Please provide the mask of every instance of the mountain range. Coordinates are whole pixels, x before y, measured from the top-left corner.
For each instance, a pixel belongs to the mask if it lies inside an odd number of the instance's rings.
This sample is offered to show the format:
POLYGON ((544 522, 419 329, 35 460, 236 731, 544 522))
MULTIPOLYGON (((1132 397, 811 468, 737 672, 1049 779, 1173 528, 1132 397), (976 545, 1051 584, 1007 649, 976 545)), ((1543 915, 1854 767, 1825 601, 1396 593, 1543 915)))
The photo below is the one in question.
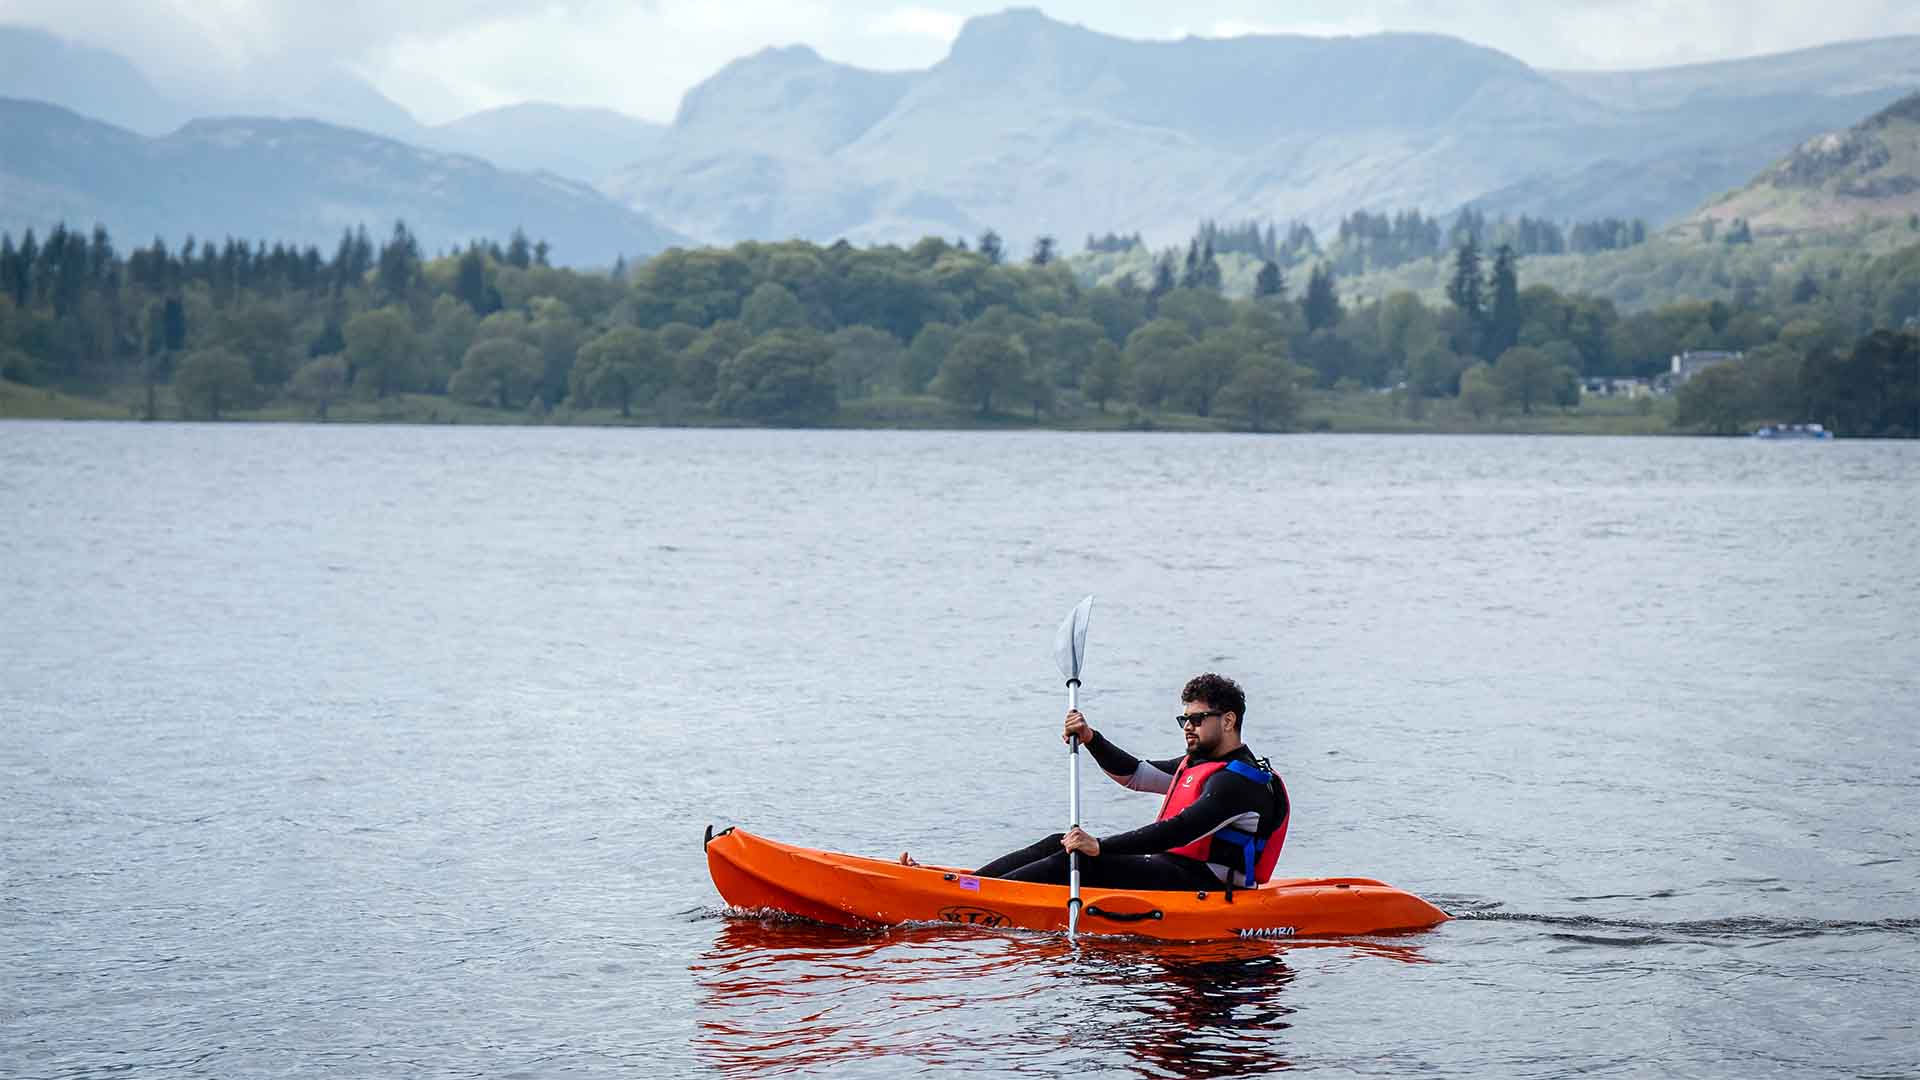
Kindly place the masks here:
MULTIPOLYGON (((125 60, 30 31, 0 30, 0 94, 57 102, 73 113, 26 113, 23 101, 0 106, 0 228, 96 214, 119 230, 251 234, 303 223, 330 230, 351 214, 459 237, 508 219, 552 240, 563 259, 589 261, 584 251, 638 254, 679 237, 713 243, 792 237, 878 242, 1000 231, 1015 252, 1043 234, 1072 243, 1087 233, 1141 232, 1154 244, 1184 240, 1198 220, 1301 219, 1323 229, 1353 209, 1481 210, 1567 219, 1614 216, 1680 220, 1821 133, 1846 128, 1920 86, 1920 37, 1886 38, 1724 63, 1631 72, 1546 72, 1494 50, 1442 35, 1398 33, 1339 38, 1277 35, 1151 42, 1118 38, 1019 9, 968 20, 944 59, 926 70, 877 72, 832 62, 801 45, 741 57, 688 92, 669 127, 609 111, 527 103, 429 127, 344 71, 303 76, 316 90, 289 95, 327 124, 263 119, 175 122, 195 107, 167 100, 125 60), (229 173, 284 186, 237 197, 229 173), (112 178, 162 179, 160 195, 112 178)), ((287 116, 285 88, 256 111, 287 116)))
POLYGON ((1135 230, 1162 244, 1186 237, 1198 219, 1302 219, 1323 228, 1353 209, 1449 211, 1470 204, 1493 213, 1529 213, 1563 219, 1626 215, 1661 222, 1684 216, 1710 196, 1744 182, 1792 146, 1820 132, 1848 125, 1920 85, 1920 38, 1885 39, 1731 63, 1632 73, 1545 72, 1491 49, 1438 35, 1384 34, 1346 38, 1283 36, 1136 42, 1057 22, 1034 10, 1015 10, 968 21, 945 59, 925 71, 881 74, 835 64, 802 47, 768 51, 735 62, 689 93, 657 149, 602 187, 702 240, 791 235, 879 240, 996 229, 1013 240, 1135 230))
POLYGON ((286 241, 330 250, 343 230, 365 224, 377 232, 402 219, 428 252, 439 252, 478 239, 504 240, 516 227, 551 243, 559 261, 594 266, 661 250, 681 238, 583 184, 550 175, 505 171, 477 157, 431 151, 370 133, 309 120, 231 117, 193 120, 165 137, 148 137, 42 102, 0 99, 0 228, 17 234, 63 221, 84 229, 101 222, 126 243, 161 237, 176 245, 186 238, 286 241))

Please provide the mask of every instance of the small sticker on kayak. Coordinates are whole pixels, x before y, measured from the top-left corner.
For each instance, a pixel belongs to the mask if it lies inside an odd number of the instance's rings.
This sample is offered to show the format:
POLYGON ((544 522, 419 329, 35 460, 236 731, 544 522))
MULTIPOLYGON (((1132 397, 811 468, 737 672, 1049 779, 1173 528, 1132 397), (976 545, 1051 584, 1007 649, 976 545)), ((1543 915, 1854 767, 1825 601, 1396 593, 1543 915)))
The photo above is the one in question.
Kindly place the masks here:
POLYGON ((1291 937, 1295 935, 1296 929, 1290 926, 1281 926, 1277 927, 1240 928, 1235 931, 1240 938, 1272 938, 1291 937))
POLYGON ((977 877, 963 876, 958 879, 959 887, 965 890, 975 891, 979 891, 980 887, 980 882, 977 877))
POLYGON ((939 915, 942 920, 953 923, 991 927, 1008 926, 1011 922, 1009 917, 993 910, 976 907, 954 906, 940 909, 939 915))

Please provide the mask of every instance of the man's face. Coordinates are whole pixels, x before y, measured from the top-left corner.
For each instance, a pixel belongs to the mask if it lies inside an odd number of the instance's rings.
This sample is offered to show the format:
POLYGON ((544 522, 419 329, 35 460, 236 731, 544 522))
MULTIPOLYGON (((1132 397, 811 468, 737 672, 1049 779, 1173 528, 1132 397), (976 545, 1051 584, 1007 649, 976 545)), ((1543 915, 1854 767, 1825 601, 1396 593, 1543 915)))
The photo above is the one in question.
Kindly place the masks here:
POLYGON ((1205 701, 1184 702, 1182 727, 1188 754, 1203 757, 1214 756, 1223 742, 1225 731, 1225 715, 1205 701))

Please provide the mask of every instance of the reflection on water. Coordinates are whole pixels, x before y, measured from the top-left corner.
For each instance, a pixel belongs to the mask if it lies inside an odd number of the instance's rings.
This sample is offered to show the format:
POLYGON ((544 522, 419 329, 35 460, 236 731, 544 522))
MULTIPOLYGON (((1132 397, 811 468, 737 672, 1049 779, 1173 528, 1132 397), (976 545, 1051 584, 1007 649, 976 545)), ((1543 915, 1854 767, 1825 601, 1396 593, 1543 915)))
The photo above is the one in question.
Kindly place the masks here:
POLYGON ((1078 949, 1059 936, 911 928, 866 934, 796 922, 733 918, 720 920, 713 944, 692 966, 699 994, 697 1053, 725 1075, 760 1076, 813 1071, 895 1073, 912 1066, 1067 1075, 1094 1067, 1148 1077, 1222 1077, 1288 1069, 1287 1034, 1294 1011, 1284 996, 1298 974, 1286 957, 1311 949, 1328 949, 1413 963, 1426 963, 1416 946, 1370 941, 1245 941, 1180 944, 1123 939, 1083 938, 1078 949))

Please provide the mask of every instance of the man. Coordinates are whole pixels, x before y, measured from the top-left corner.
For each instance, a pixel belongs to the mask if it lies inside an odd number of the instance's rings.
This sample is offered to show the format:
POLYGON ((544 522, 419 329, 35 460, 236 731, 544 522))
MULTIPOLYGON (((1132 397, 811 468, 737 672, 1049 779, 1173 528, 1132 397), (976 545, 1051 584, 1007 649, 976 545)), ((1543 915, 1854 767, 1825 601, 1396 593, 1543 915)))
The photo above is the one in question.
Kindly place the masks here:
POLYGON ((1078 739, 1113 780, 1132 790, 1165 795, 1155 823, 1101 839, 1077 827, 995 860, 975 872, 981 877, 1059 884, 1069 882, 1069 852, 1080 852, 1082 886, 1150 890, 1202 890, 1252 887, 1269 878, 1285 837, 1290 807, 1283 781, 1242 743, 1245 696, 1234 680, 1208 672, 1191 679, 1182 690, 1183 711, 1176 719, 1185 737, 1186 755, 1160 761, 1142 761, 1104 739, 1077 710, 1066 715, 1064 740, 1078 739))

